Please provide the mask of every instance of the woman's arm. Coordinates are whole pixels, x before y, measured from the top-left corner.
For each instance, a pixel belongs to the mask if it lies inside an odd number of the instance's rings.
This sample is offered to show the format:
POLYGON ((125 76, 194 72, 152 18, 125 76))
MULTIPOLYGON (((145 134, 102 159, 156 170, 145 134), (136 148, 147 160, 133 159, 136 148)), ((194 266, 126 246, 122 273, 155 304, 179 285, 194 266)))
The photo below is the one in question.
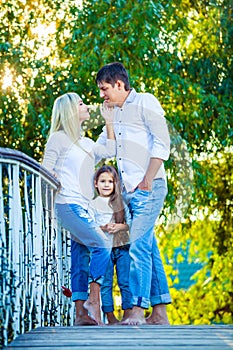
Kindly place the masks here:
POLYGON ((64 135, 60 133, 53 133, 49 138, 46 145, 42 163, 43 166, 56 177, 57 175, 55 171, 56 166, 61 150, 61 145, 63 144, 64 140, 63 141, 64 135))
POLYGON ((102 115, 105 121, 106 127, 107 138, 110 139, 115 140, 114 128, 113 127, 114 113, 114 109, 113 107, 109 107, 103 103, 102 107, 100 109, 102 115))

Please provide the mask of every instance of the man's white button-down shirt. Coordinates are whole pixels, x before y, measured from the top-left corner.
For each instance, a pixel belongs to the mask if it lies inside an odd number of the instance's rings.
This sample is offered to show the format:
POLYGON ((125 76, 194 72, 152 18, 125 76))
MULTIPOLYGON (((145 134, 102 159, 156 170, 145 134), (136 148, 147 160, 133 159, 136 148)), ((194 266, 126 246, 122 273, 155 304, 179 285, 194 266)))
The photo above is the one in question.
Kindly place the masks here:
MULTIPOLYGON (((142 181, 147 169, 151 158, 159 158, 166 161, 169 157, 170 149, 170 140, 164 112, 158 100, 151 93, 138 93, 132 89, 122 107, 114 107, 114 128, 117 146, 116 155, 117 163, 119 172, 126 190, 130 191, 136 187, 142 181)), ((166 178, 164 165, 162 164, 155 178, 166 178)), ((98 141, 102 143, 106 136, 105 130, 98 141)))

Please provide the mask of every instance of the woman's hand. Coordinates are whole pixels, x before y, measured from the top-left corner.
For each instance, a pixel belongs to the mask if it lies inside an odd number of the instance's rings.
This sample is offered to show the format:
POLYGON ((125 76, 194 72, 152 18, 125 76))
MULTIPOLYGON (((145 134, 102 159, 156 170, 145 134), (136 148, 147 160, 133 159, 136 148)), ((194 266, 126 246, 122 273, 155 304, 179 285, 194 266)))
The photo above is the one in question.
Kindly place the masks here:
POLYGON ((113 122, 114 112, 114 106, 110 106, 105 103, 103 103, 100 107, 100 111, 102 116, 105 120, 106 123, 111 123, 113 122))

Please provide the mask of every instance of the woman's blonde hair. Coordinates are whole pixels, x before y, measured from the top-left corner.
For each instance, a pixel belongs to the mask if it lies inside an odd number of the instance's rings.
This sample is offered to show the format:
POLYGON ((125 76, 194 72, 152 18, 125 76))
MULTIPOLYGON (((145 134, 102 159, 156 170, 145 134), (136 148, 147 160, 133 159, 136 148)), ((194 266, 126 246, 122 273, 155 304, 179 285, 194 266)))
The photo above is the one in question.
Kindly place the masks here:
POLYGON ((77 144, 80 136, 79 108, 78 108, 80 100, 81 100, 80 96, 76 93, 71 92, 62 95, 55 100, 52 111, 52 117, 51 122, 50 135, 55 132, 59 130, 63 130, 72 141, 77 144))

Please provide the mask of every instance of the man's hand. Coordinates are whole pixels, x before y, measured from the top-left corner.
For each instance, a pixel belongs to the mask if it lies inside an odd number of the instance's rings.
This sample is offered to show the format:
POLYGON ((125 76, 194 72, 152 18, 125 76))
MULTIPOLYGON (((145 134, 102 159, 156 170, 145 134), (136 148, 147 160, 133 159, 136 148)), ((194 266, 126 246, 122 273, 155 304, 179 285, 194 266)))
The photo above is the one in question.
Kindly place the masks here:
POLYGON ((139 188, 141 190, 147 191, 151 191, 152 189, 152 181, 149 181, 146 177, 138 184, 137 188, 139 188))

